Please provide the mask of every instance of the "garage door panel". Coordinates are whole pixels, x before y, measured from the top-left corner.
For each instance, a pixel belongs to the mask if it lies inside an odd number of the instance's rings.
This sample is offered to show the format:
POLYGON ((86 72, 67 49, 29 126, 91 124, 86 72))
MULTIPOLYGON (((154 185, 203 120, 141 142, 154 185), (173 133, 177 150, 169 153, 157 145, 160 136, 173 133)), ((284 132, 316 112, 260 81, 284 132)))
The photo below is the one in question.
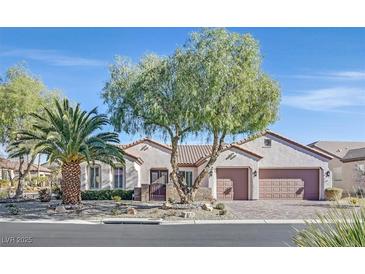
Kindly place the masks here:
POLYGON ((217 168, 217 198, 220 200, 248 200, 248 172, 247 168, 217 168))
POLYGON ((259 174, 260 189, 259 194, 260 199, 300 199, 319 200, 319 169, 260 169, 259 174))

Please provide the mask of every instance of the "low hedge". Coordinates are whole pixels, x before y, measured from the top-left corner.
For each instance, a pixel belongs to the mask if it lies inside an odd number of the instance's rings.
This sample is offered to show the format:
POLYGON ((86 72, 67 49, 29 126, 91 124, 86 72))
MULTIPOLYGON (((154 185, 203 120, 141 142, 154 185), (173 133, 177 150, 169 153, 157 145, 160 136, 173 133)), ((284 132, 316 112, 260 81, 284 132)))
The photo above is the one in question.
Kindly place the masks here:
POLYGON ((342 197, 343 189, 334 187, 330 188, 325 189, 325 199, 331 201, 337 201, 341 199, 342 197))
POLYGON ((132 200, 133 190, 111 189, 113 190, 107 189, 109 190, 86 190, 81 192, 81 196, 82 200, 112 200, 114 196, 119 196, 123 200, 132 200))

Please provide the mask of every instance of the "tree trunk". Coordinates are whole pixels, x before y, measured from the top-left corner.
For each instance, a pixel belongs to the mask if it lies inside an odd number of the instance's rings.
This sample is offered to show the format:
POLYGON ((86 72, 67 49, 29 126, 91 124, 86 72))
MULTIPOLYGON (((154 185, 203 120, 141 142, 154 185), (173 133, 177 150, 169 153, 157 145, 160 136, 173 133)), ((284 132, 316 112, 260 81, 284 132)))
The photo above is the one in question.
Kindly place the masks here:
POLYGON ((34 162, 36 157, 34 154, 29 162, 27 160, 27 166, 23 173, 23 171, 24 157, 19 157, 18 177, 18 183, 16 191, 14 198, 16 199, 21 198, 23 197, 24 187, 24 179, 29 173, 30 169, 34 162))
POLYGON ((175 135, 172 139, 172 149, 170 161, 172 170, 170 174, 171 181, 172 181, 177 191, 180 198, 180 202, 183 203, 189 203, 188 195, 188 191, 186 186, 183 182, 183 178, 180 176, 178 167, 177 158, 177 154, 178 142, 180 137, 175 135))
POLYGON ((219 138, 219 133, 215 131, 213 138, 213 143, 211 153, 208 162, 200 173, 195 179, 190 192, 188 198, 190 201, 194 201, 195 197, 196 194, 199 188, 201 183, 205 177, 206 176, 207 176, 211 168, 212 168, 223 149, 224 140, 225 138, 226 132, 222 132, 221 136, 219 138))
POLYGON ((62 165, 62 171, 61 169, 62 176, 61 189, 63 194, 62 196, 63 204, 80 204, 81 202, 81 178, 80 180, 81 172, 81 168, 79 163, 76 163, 72 162, 70 163, 66 163, 62 165))

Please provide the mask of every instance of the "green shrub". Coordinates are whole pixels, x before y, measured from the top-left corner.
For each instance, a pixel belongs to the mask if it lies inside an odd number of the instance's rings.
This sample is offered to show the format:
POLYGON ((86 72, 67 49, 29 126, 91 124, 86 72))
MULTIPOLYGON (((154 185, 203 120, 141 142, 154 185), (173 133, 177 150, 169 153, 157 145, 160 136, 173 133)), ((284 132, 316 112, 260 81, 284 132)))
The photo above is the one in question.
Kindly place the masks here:
POLYGON ((123 200, 132 200, 132 198, 133 190, 132 190, 112 189, 114 190, 89 190, 83 191, 81 192, 81 196, 82 200, 112 200, 114 196, 118 196, 123 200))
POLYGON ((349 204, 354 205, 359 205, 359 198, 353 197, 349 197, 349 204))
POLYGON ((225 209, 225 205, 223 203, 219 203, 215 205, 215 209, 220 210, 224 210, 225 209))
POLYGON ((49 189, 47 188, 43 188, 38 191, 40 201, 43 202, 49 202, 51 199, 51 194, 49 189))
POLYGON ((58 200, 62 199, 62 191, 59 185, 60 184, 53 184, 52 187, 52 193, 55 194, 55 198, 58 200))
POLYGON ((297 230, 297 234, 293 239, 294 243, 299 246, 306 247, 365 247, 365 208, 356 209, 352 207, 348 208, 339 208, 335 207, 328 210, 327 214, 317 214, 319 220, 306 221, 307 226, 304 230, 300 231, 297 230))
POLYGON ((120 196, 114 196, 111 198, 115 201, 113 202, 120 203, 122 199, 121 198, 120 196))
POLYGON ((18 215, 20 213, 20 209, 16 206, 18 205, 13 204, 10 204, 6 205, 6 207, 11 215, 18 215))
POLYGON ((10 198, 9 191, 7 190, 3 190, 5 191, 0 191, 0 199, 5 199, 10 198))
POLYGON ((333 201, 337 201, 341 199, 342 197, 343 189, 334 187, 330 188, 325 189, 325 196, 326 200, 333 201))
POLYGON ((1 179, 0 180, 0 188, 7 188, 11 186, 11 182, 9 180, 1 179))
POLYGON ((225 209, 221 209, 223 210, 219 210, 219 215, 226 215, 227 214, 227 210, 225 209))

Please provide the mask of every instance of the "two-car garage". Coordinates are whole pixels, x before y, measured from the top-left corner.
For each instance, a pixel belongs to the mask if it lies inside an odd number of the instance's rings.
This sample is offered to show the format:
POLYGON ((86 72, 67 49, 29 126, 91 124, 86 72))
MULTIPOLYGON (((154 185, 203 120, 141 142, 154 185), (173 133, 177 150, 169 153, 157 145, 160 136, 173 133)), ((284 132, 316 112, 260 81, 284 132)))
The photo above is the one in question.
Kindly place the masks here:
MULTIPOLYGON (((294 199, 319 200, 319 169, 268 169, 259 169, 259 199, 283 200, 294 199)), ((249 200, 249 177, 250 173, 248 168, 217 168, 217 196, 218 200, 249 200)))
POLYGON ((319 169, 259 169, 259 199, 296 199, 315 200, 319 200, 319 169))

